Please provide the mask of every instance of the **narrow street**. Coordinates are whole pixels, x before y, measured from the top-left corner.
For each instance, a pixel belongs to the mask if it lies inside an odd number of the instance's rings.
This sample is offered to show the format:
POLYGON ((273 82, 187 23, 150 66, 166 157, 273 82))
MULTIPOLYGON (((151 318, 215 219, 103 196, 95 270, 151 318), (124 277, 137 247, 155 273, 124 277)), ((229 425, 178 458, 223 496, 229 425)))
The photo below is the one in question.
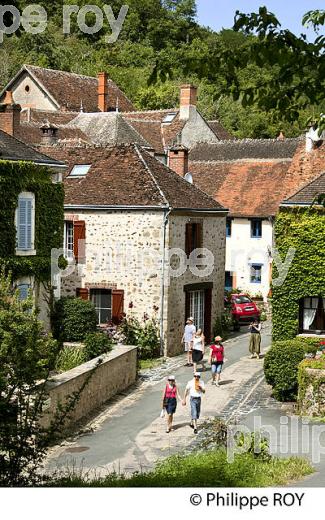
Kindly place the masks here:
MULTIPOLYGON (((153 380, 146 380, 132 389, 125 395, 108 404, 96 419, 89 423, 87 433, 79 435, 71 442, 66 441, 51 452, 47 466, 51 470, 68 468, 81 469, 103 475, 112 470, 130 472, 151 469, 157 460, 181 450, 193 441, 193 431, 189 426, 189 409, 184 407, 179 403, 175 417, 175 430, 168 435, 165 432, 165 421, 159 417, 161 406, 161 396, 165 383, 166 374, 161 373, 159 378, 156 374, 153 380)), ((219 388, 211 386, 209 369, 203 373, 203 379, 207 385, 206 395, 203 401, 202 420, 217 416, 226 416, 233 408, 233 414, 238 407, 243 405, 246 399, 256 394, 255 388, 263 379, 263 360, 249 360, 248 355, 248 335, 242 328, 242 333, 224 343, 226 360, 222 378, 222 384, 219 388), (243 389, 247 395, 243 395, 243 389)), ((192 375, 192 369, 184 367, 185 357, 180 356, 171 362, 175 365, 170 369, 175 375, 182 395, 186 384, 192 375)), ((262 352, 270 346, 270 325, 265 325, 262 335, 262 352)))

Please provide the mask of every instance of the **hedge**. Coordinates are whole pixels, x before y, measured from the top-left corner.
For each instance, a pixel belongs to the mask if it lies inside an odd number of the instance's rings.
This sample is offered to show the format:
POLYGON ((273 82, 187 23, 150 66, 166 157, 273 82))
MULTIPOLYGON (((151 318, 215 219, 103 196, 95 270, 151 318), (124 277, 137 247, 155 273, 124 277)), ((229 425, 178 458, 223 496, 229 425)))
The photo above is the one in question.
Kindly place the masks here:
POLYGON ((306 353, 316 352, 321 340, 314 338, 302 338, 298 337, 292 340, 287 340, 275 342, 265 356, 264 369, 265 376, 267 383, 273 387, 273 396, 280 401, 289 401, 297 399, 298 387, 298 369, 299 365, 304 358, 306 353))
POLYGON ((97 326, 97 316, 95 308, 92 302, 78 298, 65 297, 55 302, 54 311, 52 319, 53 329, 53 334, 55 338, 61 341, 83 341, 88 333, 96 332, 97 326))
MULTIPOLYGON (((299 300, 305 297, 324 295, 325 285, 325 277, 324 260, 325 250, 324 246, 325 212, 323 208, 311 209, 299 208, 295 209, 289 208, 280 210, 275 223, 275 243, 283 262, 291 246, 296 249, 295 255, 283 285, 276 287, 273 283, 272 292, 273 341, 276 341, 295 338, 299 330, 299 300)), ((273 279, 278 278, 278 271, 274 262, 273 279)))

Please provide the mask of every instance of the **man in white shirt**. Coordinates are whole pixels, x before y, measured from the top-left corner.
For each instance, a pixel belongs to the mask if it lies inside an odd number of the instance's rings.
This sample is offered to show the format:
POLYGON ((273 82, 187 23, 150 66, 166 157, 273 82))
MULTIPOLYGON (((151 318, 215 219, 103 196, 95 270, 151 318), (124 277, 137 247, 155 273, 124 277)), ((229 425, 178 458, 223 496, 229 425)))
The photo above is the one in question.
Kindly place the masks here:
POLYGON ((194 430, 194 434, 197 434, 197 421, 200 417, 201 405, 201 400, 202 396, 205 392, 205 385, 203 381, 201 381, 201 375, 199 372, 195 372, 192 380, 188 382, 185 390, 183 402, 182 401, 183 406, 186 406, 186 400, 188 393, 190 396, 191 416, 191 420, 190 425, 194 430))
POLYGON ((193 337, 196 332, 196 328, 194 324, 194 319, 191 317, 187 319, 187 320, 183 336, 183 340, 185 348, 185 352, 187 352, 187 362, 185 366, 193 366, 192 359, 193 337))

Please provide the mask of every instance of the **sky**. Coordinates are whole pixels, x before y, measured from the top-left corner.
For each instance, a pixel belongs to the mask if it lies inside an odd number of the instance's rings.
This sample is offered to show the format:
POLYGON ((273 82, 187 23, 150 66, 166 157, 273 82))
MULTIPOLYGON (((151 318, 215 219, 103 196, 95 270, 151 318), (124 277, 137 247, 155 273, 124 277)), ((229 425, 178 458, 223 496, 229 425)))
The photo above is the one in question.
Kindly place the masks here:
POLYGON ((304 29, 300 23, 304 13, 314 9, 324 9, 324 0, 243 0, 197 0, 198 20, 201 25, 208 26, 217 31, 223 28, 230 28, 233 24, 234 17, 236 10, 246 13, 253 12, 257 12, 260 6, 267 6, 268 10, 274 13, 282 24, 282 28, 286 28, 299 35, 302 32, 307 33, 309 38, 314 36, 314 31, 304 29))

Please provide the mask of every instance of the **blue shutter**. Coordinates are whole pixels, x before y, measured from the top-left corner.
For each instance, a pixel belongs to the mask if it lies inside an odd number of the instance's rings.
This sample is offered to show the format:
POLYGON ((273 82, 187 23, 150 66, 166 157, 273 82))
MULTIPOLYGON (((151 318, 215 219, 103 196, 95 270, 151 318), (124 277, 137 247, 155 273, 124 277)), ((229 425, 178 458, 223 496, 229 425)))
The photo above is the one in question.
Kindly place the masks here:
POLYGON ((30 287, 30 285, 26 284, 22 284, 18 286, 19 296, 19 300, 22 301, 27 299, 28 298, 28 294, 30 287))
POLYGON ((30 250, 32 247, 32 199, 28 198, 19 198, 18 205, 18 227, 17 231, 18 245, 18 250, 30 250))

